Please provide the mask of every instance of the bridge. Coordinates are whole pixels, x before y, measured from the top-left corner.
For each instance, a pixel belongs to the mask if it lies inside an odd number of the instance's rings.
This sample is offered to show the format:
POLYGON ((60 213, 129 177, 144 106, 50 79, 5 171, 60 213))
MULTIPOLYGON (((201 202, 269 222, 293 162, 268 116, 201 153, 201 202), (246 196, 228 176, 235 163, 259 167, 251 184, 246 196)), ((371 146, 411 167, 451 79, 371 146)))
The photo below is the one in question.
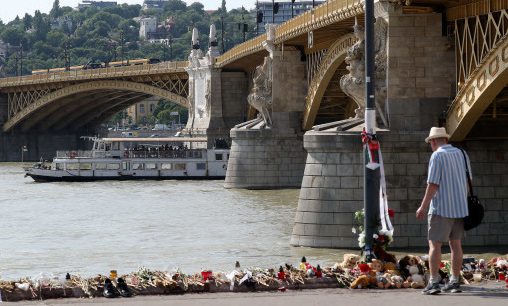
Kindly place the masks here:
MULTIPOLYGON (((218 130, 231 138, 232 149, 225 186, 229 188, 265 189, 270 188, 301 188, 291 244, 318 247, 357 247, 356 237, 351 234, 354 213, 363 206, 361 145, 359 137, 364 115, 363 30, 364 10, 361 0, 331 0, 277 27, 269 26, 266 33, 242 44, 221 55, 212 44, 206 55, 194 47, 188 62, 184 62, 17 77, 0 80, 0 121, 5 138, 21 147, 14 137, 17 133, 35 138, 34 133, 92 130, 115 113, 149 96, 164 97, 189 108, 188 129, 198 129, 209 135, 218 130)), ((452 141, 467 149, 472 161, 476 190, 484 201, 487 211, 485 224, 469 233, 467 244, 480 245, 508 243, 503 227, 508 218, 506 174, 508 170, 507 140, 508 114, 508 0, 439 0, 399 1, 377 0, 376 5, 376 108, 390 204, 400 217, 393 222, 400 236, 394 243, 394 247, 425 246, 425 226, 413 216, 424 194, 427 162, 431 152, 423 141, 431 126, 445 125, 452 141)))

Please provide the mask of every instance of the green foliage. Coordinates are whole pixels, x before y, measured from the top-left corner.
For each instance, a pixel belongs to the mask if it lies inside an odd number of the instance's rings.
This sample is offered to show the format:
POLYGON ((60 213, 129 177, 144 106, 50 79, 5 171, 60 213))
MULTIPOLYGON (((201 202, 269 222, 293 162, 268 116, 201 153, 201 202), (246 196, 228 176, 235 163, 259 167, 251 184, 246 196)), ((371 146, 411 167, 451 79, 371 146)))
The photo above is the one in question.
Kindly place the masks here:
MULTIPOLYGON (((213 23, 217 29, 217 36, 220 42, 224 33, 225 50, 228 50, 243 41, 243 35, 239 27, 239 23, 247 23, 251 32, 254 28, 254 22, 248 11, 239 9, 226 10, 226 1, 222 1, 222 7, 212 14, 205 13, 203 4, 197 2, 187 5, 183 0, 172 0, 165 4, 161 14, 154 11, 142 11, 139 4, 133 5, 123 4, 99 10, 95 7, 90 7, 83 11, 76 11, 69 7, 60 7, 60 0, 54 0, 52 10, 47 14, 36 10, 33 15, 26 13, 21 20, 18 16, 13 20, 5 23, 0 20, 0 39, 11 46, 6 52, 6 56, 2 61, 8 75, 13 76, 20 73, 24 75, 29 74, 34 70, 66 67, 66 55, 70 54, 70 66, 80 66, 91 60, 98 62, 108 62, 121 59, 122 55, 124 59, 155 58, 177 61, 187 60, 191 49, 192 28, 196 27, 200 33, 199 38, 202 50, 206 50, 208 46, 209 25, 213 23), (159 22, 166 21, 172 22, 170 34, 172 38, 172 46, 165 46, 159 43, 149 43, 139 39, 139 23, 132 19, 144 15, 155 16, 159 22), (53 20, 67 16, 72 20, 72 27, 52 28, 53 20), (221 17, 224 18, 224 32, 221 25, 221 17)), ((187 122, 188 112, 184 107, 164 101, 152 120, 167 124, 179 120, 171 112, 179 111, 181 122, 187 122)), ((253 37, 253 33, 246 33, 247 40, 253 37)))

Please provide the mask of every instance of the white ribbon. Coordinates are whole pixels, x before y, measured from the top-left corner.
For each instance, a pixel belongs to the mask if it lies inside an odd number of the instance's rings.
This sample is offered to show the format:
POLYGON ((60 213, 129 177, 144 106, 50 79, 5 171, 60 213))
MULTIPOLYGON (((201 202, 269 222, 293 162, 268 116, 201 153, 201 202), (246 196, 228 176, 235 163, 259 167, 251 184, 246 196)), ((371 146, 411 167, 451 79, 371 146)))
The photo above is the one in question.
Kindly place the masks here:
POLYGON ((386 191, 386 185, 384 169, 383 161, 380 147, 378 151, 380 170, 381 175, 380 180, 379 208, 381 225, 383 230, 387 232, 390 236, 393 235, 394 228, 391 223, 388 211, 388 203, 386 191))

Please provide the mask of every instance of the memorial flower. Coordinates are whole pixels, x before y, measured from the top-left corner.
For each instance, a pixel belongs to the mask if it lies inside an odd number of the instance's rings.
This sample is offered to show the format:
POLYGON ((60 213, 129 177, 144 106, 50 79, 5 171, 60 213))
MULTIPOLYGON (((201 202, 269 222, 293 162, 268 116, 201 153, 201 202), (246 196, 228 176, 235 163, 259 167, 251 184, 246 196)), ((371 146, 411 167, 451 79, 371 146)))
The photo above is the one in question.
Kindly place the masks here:
MULTIPOLYGON (((352 233, 356 233, 359 232, 358 241, 358 246, 364 251, 366 242, 365 236, 364 225, 364 209, 360 210, 355 212, 355 218, 358 223, 358 228, 353 227, 352 233)), ((378 245, 385 249, 390 245, 393 240, 393 232, 385 229, 379 229, 373 235, 373 245, 378 245)), ((392 218, 394 217, 394 213, 392 209, 388 209, 388 215, 392 218)), ((378 217, 378 223, 375 228, 378 228, 380 221, 378 217)))

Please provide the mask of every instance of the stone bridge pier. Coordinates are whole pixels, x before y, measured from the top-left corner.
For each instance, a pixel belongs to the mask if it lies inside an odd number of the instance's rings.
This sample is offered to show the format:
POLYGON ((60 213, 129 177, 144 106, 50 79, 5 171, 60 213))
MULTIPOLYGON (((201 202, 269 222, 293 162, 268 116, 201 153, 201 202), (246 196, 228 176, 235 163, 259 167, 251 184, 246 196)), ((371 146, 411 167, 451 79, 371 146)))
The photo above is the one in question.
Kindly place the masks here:
POLYGON ((272 40, 274 28, 268 27, 268 39, 263 44, 269 53, 265 58, 263 64, 257 67, 248 99, 250 106, 260 111, 257 118, 235 126, 231 131, 232 145, 225 184, 225 188, 265 189, 290 188, 300 188, 303 174, 306 153, 303 147, 303 133, 301 125, 303 110, 303 102, 306 94, 305 63, 301 61, 301 55, 300 51, 277 49, 272 40))
POLYGON ((193 40, 192 49, 189 59, 189 65, 186 69, 189 76, 189 118, 186 128, 193 136, 202 135, 206 135, 208 140, 207 147, 209 148, 213 147, 215 138, 221 138, 229 140, 229 131, 236 124, 246 121, 248 78, 246 73, 233 71, 223 71, 214 67, 214 59, 220 55, 218 49, 215 28, 212 24, 210 33, 209 49, 205 56, 202 54, 197 37, 197 29, 193 29, 193 40))
MULTIPOLYGON (((388 27, 387 35, 386 116, 389 123, 387 129, 378 131, 385 168, 389 208, 394 210, 394 241, 390 246, 402 248, 427 246, 427 223, 416 219, 415 213, 425 193, 428 163, 432 151, 424 141, 431 126, 438 126, 448 106, 451 88, 455 82, 455 48, 447 48, 447 33, 443 29, 442 14, 403 14, 401 7, 396 4, 378 1, 376 5, 376 16, 386 19, 388 27)), ((362 125, 352 129, 342 128, 347 124, 341 122, 315 127, 304 135, 304 146, 307 152, 307 157, 292 237, 290 245, 314 247, 358 249, 358 235, 351 231, 356 224, 354 213, 364 207, 362 144, 360 132, 362 125)), ((508 218, 507 186, 503 179, 508 168, 507 140, 500 140, 496 142, 469 141, 453 144, 467 150, 471 160, 475 191, 484 202, 487 211, 483 224, 469 233, 463 245, 504 245, 508 243, 508 235, 502 228, 508 218)))

